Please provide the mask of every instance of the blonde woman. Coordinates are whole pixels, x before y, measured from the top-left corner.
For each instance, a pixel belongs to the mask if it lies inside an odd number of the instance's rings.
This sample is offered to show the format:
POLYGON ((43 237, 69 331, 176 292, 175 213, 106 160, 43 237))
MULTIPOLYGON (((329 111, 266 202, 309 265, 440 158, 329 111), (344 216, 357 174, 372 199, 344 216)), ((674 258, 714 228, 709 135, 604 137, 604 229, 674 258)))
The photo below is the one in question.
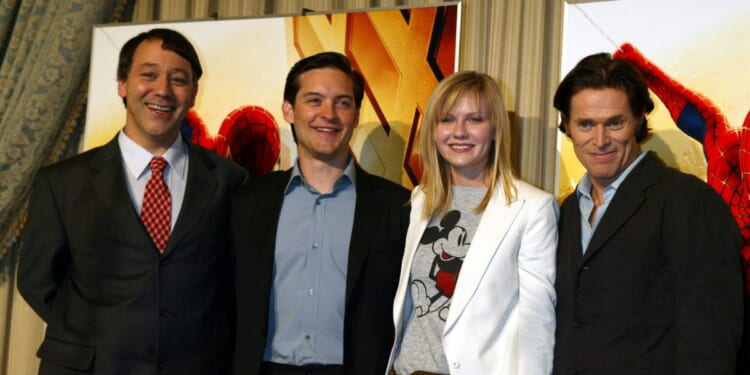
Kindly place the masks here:
POLYGON ((557 204, 551 195, 516 178, 512 170, 510 155, 510 125, 504 101, 496 82, 485 74, 468 71, 453 74, 440 82, 431 96, 422 125, 419 142, 423 171, 421 184, 413 191, 411 214, 399 284, 394 303, 395 342, 389 361, 389 373, 401 375, 420 374, 550 374, 552 366, 555 324, 555 257, 557 242, 557 204))

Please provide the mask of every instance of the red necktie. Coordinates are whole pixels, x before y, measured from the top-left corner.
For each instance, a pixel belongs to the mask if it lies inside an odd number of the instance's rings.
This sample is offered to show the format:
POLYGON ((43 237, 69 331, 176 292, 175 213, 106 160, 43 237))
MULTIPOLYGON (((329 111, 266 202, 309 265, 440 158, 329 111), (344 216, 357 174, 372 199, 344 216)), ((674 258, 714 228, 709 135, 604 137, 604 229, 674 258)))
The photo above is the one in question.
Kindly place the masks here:
POLYGON ((167 245, 170 233, 171 213, 171 195, 168 187, 164 181, 163 176, 163 171, 168 162, 162 157, 153 157, 150 163, 150 167, 152 175, 146 186, 141 211, 141 216, 142 220, 160 253, 164 251, 167 245))

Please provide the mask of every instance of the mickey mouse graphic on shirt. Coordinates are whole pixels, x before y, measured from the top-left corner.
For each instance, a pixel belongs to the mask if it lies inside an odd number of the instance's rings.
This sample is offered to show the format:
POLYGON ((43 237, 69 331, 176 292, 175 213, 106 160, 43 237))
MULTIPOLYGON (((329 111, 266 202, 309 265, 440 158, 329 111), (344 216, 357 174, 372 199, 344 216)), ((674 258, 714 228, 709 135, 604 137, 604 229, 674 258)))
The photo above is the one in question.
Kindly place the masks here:
POLYGON ((450 300, 453 295, 462 265, 470 244, 467 230, 458 224, 461 217, 460 211, 454 210, 446 212, 438 226, 431 226, 426 229, 420 241, 421 245, 430 245, 434 256, 428 275, 428 279, 416 278, 412 281, 411 286, 414 306, 418 317, 437 312, 441 320, 446 321, 450 300))

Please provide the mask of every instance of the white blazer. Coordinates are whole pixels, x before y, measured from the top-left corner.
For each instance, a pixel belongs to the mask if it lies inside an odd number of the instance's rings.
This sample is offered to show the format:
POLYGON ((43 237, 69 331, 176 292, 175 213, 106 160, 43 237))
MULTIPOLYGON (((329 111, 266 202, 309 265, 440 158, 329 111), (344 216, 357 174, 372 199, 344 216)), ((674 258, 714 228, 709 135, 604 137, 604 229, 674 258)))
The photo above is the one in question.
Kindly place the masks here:
MULTIPOLYGON (((462 266, 443 331, 443 344, 451 374, 484 375, 525 375, 550 374, 552 370, 555 327, 555 310, 556 296, 554 287, 556 263, 558 205, 553 196, 520 180, 515 180, 518 190, 517 199, 507 206, 502 186, 498 185, 480 221, 462 266)), ((393 314, 396 337, 387 368, 392 369, 395 355, 413 306, 410 293, 410 276, 413 258, 429 220, 422 217, 424 195, 418 186, 412 194, 411 213, 399 283, 394 302, 393 314)))

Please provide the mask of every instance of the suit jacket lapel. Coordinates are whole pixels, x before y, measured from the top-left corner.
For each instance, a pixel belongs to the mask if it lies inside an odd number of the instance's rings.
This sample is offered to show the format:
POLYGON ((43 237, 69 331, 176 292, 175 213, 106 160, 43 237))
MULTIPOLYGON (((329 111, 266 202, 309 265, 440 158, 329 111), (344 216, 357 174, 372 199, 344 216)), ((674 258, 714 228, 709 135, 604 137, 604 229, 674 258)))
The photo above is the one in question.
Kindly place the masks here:
POLYGON ((216 179, 211 171, 215 166, 211 160, 195 150, 193 145, 189 145, 189 159, 187 180, 185 193, 182 206, 173 230, 171 234, 167 248, 165 250, 165 254, 178 245, 181 240, 190 232, 203 214, 213 199, 217 185, 216 179))
POLYGON ((583 251, 581 237, 581 217, 579 201, 574 191, 570 197, 565 200, 562 205, 560 211, 561 215, 559 221, 558 230, 560 234, 559 238, 558 253, 558 265, 564 256, 566 258, 572 257, 572 264, 577 265, 581 262, 583 251), (566 250, 565 254, 559 253, 559 249, 572 249, 572 254, 566 250))
POLYGON ((461 269, 459 277, 445 326, 444 332, 448 332, 463 312, 476 291, 478 286, 497 251, 500 247, 508 231, 525 203, 522 199, 516 200, 509 205, 505 203, 506 199, 501 187, 497 187, 480 221, 461 269))
POLYGON ((407 321, 408 316, 411 312, 410 279, 413 260, 425 230, 431 218, 424 218, 422 214, 425 195, 416 187, 411 196, 411 208, 409 225, 405 242, 405 248, 400 273, 398 288, 394 300, 394 318, 397 337, 399 340, 402 333, 402 327, 407 321))
POLYGON ((93 174, 91 183, 93 189, 100 200, 104 209, 108 211, 121 222, 125 233, 130 233, 144 243, 153 243, 135 209, 130 195, 128 191, 120 149, 116 137, 102 147, 92 164, 93 174))
POLYGON ((266 224, 262 227, 249 229, 252 235, 257 237, 257 247, 259 254, 258 262, 260 263, 259 269, 269 271, 269 282, 272 282, 272 276, 279 219, 284 198, 284 190, 291 177, 291 168, 281 173, 275 174, 268 177, 275 179, 267 185, 267 193, 257 199, 257 212, 266 216, 262 222, 266 224))
POLYGON ((648 187, 656 183, 659 171, 663 165, 659 159, 650 151, 625 179, 618 189, 596 229, 593 234, 587 250, 582 258, 582 263, 586 261, 602 249, 609 239, 616 234, 619 230, 639 208, 646 198, 645 191, 648 187))
POLYGON ((368 251, 372 243, 372 231, 376 226, 381 214, 382 206, 382 192, 377 186, 367 173, 358 166, 356 168, 356 200, 353 225, 349 249, 347 274, 346 297, 347 306, 367 256, 368 251))

